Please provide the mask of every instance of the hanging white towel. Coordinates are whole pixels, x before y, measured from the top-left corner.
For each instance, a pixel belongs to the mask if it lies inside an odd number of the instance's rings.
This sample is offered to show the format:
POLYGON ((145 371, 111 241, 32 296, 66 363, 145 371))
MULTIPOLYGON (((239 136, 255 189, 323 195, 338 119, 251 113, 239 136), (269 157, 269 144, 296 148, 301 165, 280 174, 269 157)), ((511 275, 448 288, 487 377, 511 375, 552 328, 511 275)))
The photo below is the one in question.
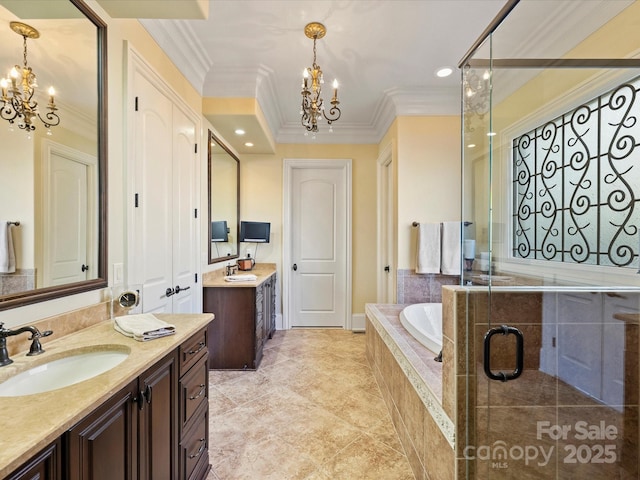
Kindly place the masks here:
POLYGON ((421 274, 440 273, 441 244, 440 235, 440 223, 429 223, 418 225, 417 246, 417 252, 416 273, 421 274))
POLYGON ((16 268, 15 256, 15 252, 13 244, 12 231, 12 225, 8 221, 0 220, 0 273, 14 273, 16 268))
POLYGON ((145 314, 140 314, 116 317, 114 320, 114 329, 122 334, 133 338, 138 341, 147 341, 166 336, 175 334, 175 326, 167 323, 159 319, 152 314, 147 313, 145 314))
POLYGON ((442 246, 441 273, 444 275, 461 275, 461 222, 443 222, 442 227, 442 246))

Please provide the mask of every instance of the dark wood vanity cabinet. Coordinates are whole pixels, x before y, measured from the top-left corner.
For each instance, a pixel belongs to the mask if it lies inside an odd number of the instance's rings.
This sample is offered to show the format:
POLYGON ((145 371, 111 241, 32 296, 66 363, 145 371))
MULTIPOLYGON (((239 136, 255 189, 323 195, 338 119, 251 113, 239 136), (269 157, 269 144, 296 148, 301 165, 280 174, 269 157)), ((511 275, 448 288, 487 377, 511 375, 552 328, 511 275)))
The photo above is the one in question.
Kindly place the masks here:
POLYGON ((61 443, 59 439, 41 451, 28 462, 19 469, 7 477, 7 480, 57 480, 63 478, 61 470, 61 443))
POLYGON ((66 434, 69 462, 68 476, 70 480, 81 479, 106 480, 115 478, 130 479, 176 479, 178 470, 177 451, 178 430, 177 425, 178 415, 177 402, 178 380, 177 356, 175 350, 149 369, 75 426, 66 434))
POLYGON ((276 273, 274 272, 256 286, 225 286, 204 288, 203 312, 214 313, 216 320, 209 325, 210 348, 209 369, 257 369, 262 358, 263 346, 267 339, 272 337, 275 330, 275 295, 276 273))
POLYGON ((205 480, 210 469, 208 451, 209 419, 208 388, 208 333, 205 327, 129 383, 74 426, 59 439, 30 460, 8 477, 13 480, 40 479, 45 480, 117 480, 205 480))

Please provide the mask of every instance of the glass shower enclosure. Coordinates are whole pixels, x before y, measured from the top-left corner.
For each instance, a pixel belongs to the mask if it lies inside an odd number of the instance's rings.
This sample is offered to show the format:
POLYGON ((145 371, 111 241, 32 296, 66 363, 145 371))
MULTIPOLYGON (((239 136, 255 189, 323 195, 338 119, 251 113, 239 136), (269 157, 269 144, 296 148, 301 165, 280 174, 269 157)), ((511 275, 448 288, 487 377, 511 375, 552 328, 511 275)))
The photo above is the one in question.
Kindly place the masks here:
POLYGON ((456 361, 459 417, 456 442, 457 479, 640 479, 639 459, 640 333, 640 71, 640 2, 626 1, 510 0, 461 62, 463 179, 462 218, 470 224, 463 229, 465 268, 456 305, 456 361))

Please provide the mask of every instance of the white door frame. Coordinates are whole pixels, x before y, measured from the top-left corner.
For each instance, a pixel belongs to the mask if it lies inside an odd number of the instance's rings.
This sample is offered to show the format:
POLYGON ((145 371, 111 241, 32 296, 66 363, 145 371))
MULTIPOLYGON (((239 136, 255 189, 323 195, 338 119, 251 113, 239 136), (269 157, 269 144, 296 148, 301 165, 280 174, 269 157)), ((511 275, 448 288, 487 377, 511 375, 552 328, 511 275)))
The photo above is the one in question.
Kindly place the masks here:
POLYGON ((283 178, 283 242, 282 287, 283 313, 282 325, 283 329, 291 329, 291 317, 290 312, 292 311, 290 290, 291 286, 291 270, 292 260, 291 256, 292 240, 291 236, 292 230, 291 226, 292 222, 292 178, 294 169, 300 169, 341 168, 345 177, 346 191, 346 244, 345 248, 346 260, 345 319, 344 329, 351 330, 352 326, 352 209, 352 159, 284 159, 283 178))
POLYGON ((389 173, 389 168, 393 168, 393 142, 390 142, 380 153, 377 160, 377 275, 377 302, 396 303, 396 288, 392 288, 397 282, 396 261, 395 254, 396 236, 392 233, 398 231, 395 227, 395 194, 392 181, 390 189, 388 180, 385 175, 389 173), (383 269, 387 264, 390 268, 390 272, 386 273, 383 269), (390 293, 388 290, 390 281, 392 286, 390 293), (386 218, 382 217, 386 214, 386 218))

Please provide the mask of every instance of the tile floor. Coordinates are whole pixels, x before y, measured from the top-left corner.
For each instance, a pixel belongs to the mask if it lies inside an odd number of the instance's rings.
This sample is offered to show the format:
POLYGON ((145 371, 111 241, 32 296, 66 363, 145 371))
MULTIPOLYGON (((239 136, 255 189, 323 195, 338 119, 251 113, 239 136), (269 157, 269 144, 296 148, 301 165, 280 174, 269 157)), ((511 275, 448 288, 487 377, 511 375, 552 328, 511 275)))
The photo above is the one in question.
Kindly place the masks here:
POLYGON ((271 479, 340 480, 371 479, 408 480, 414 477, 365 356, 365 335, 341 330, 304 329, 279 331, 266 343, 262 362, 257 372, 210 371, 210 461, 213 467, 207 480, 226 480, 239 479, 262 480, 271 479))

